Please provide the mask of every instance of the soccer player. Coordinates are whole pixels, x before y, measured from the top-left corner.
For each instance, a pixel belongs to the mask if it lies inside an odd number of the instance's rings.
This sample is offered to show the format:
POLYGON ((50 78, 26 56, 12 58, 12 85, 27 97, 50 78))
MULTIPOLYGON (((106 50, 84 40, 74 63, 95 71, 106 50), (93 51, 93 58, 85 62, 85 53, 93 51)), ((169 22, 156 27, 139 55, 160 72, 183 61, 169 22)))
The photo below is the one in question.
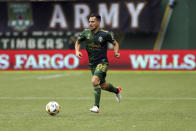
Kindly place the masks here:
POLYGON ((121 98, 120 92, 122 88, 120 87, 114 87, 112 84, 105 81, 107 69, 108 69, 109 64, 107 56, 107 43, 109 42, 113 44, 114 46, 114 55, 116 58, 120 58, 119 47, 119 45, 117 41, 116 41, 111 33, 102 29, 100 29, 101 16, 97 14, 91 14, 89 18, 89 29, 86 29, 82 32, 80 34, 75 44, 75 53, 78 58, 82 58, 82 54, 80 51, 80 43, 82 42, 86 44, 86 49, 88 54, 89 60, 89 65, 91 70, 92 76, 92 83, 94 87, 94 95, 95 101, 94 105, 90 110, 90 111, 95 113, 99 113, 99 108, 101 92, 101 89, 104 90, 115 93, 116 97, 116 99, 120 104, 121 98))

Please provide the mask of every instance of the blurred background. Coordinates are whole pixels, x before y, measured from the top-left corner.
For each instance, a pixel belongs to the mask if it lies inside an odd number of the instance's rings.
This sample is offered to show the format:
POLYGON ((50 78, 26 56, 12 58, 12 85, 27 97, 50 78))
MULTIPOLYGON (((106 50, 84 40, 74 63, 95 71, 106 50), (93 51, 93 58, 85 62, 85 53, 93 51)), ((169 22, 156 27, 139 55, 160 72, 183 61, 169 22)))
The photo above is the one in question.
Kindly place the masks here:
MULTIPOLYGON (((30 50, 73 50, 75 42, 79 34, 83 29, 88 28, 88 15, 93 12, 99 13, 102 17, 101 27, 112 32, 120 45, 120 49, 132 51, 145 50, 157 51, 162 50, 192 50, 196 49, 196 45, 195 43, 196 39, 195 34, 196 24, 195 10, 194 6, 196 3, 194 0, 111 0, 113 1, 97 0, 93 1, 89 0, 32 0, 34 1, 26 0, 1 0, 0 5, 0 51, 21 50, 27 51, 30 50)), ((195 66, 195 55, 187 58, 189 60, 193 63, 192 66, 195 66)), ((108 43, 108 48, 113 49, 112 44, 108 43)), ((85 44, 81 44, 81 49, 85 49, 85 44)), ((185 57, 183 56, 179 56, 179 61, 185 57)), ((1 60, 6 59, 4 56, 1 60)), ((0 65, 4 65, 2 61, 0 65)), ((191 65, 189 61, 187 65, 191 65)), ((37 61, 37 56, 34 57, 37 61)))
MULTIPOLYGON (((0 7, 1 11, 0 16, 1 19, 0 24, 0 35, 1 39, 0 44, 0 49, 72 49, 74 48, 73 44, 80 30, 87 27, 87 20, 85 20, 87 15, 92 12, 99 12, 104 14, 102 16, 104 20, 103 28, 112 30, 120 44, 120 49, 154 49, 155 43, 161 22, 162 22, 164 13, 168 13, 166 11, 167 5, 171 0, 126 0, 120 1, 114 0, 110 2, 102 0, 103 1, 77 0, 66 0, 62 1, 54 0, 32 0, 34 1, 27 0, 19 1, 17 0, 13 1, 9 0, 5 1, 1 0, 0 7), (43 46, 39 47, 37 43, 38 39, 43 39, 43 46), (128 5, 127 2, 135 2, 133 10, 132 11, 132 6, 128 5), (16 41, 21 41, 26 44, 19 46, 16 41), (139 4, 143 3, 146 5, 140 9, 139 4), (47 46, 47 40, 52 43, 51 46, 47 46), (49 37, 53 40, 48 40, 49 37), (57 44, 58 42, 62 44, 57 44)), ((177 0, 172 7, 173 12, 169 21, 162 45, 160 49, 194 49, 196 48, 194 32, 196 28, 195 22, 196 22, 194 5, 196 4, 194 0, 177 0)))

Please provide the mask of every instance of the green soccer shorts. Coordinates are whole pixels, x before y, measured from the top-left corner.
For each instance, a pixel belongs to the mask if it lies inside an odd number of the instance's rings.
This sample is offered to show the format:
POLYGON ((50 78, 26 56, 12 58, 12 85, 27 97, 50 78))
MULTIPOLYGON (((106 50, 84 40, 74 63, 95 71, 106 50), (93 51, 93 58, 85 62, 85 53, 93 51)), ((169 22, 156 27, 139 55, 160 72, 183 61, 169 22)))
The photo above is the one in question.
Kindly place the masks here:
POLYGON ((105 82, 106 74, 108 69, 108 65, 109 67, 108 63, 104 62, 102 63, 100 63, 95 66, 90 66, 91 71, 92 75, 98 76, 100 80, 100 84, 106 83, 105 82))

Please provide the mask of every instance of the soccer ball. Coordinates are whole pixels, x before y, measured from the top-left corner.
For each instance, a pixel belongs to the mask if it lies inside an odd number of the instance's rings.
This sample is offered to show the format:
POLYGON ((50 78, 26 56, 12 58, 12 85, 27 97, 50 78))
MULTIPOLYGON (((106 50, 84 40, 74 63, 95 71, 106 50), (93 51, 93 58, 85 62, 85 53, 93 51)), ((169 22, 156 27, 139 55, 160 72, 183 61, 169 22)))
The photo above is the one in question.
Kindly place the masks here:
POLYGON ((46 106, 46 112, 51 115, 54 116, 58 114, 60 110, 60 106, 57 102, 53 101, 49 102, 46 106))

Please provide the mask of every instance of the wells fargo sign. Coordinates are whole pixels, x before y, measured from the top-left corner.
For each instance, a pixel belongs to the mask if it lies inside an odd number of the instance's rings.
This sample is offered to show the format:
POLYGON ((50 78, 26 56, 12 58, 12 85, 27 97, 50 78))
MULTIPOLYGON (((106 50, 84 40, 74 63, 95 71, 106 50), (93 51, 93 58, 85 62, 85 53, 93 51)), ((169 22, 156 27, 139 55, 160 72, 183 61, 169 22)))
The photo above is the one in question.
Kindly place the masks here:
MULTIPOLYGON (((88 69, 88 56, 85 50, 80 50, 83 54, 83 59, 78 59, 75 55, 75 50, 21 50, 15 51, 11 51, 0 51, 0 70, 67 70, 84 69, 88 69)), ((120 50, 121 56, 119 60, 114 57, 113 51, 108 51, 108 56, 110 65, 110 69, 131 70, 196 70, 196 50, 165 50, 161 51, 143 50, 120 50)))

